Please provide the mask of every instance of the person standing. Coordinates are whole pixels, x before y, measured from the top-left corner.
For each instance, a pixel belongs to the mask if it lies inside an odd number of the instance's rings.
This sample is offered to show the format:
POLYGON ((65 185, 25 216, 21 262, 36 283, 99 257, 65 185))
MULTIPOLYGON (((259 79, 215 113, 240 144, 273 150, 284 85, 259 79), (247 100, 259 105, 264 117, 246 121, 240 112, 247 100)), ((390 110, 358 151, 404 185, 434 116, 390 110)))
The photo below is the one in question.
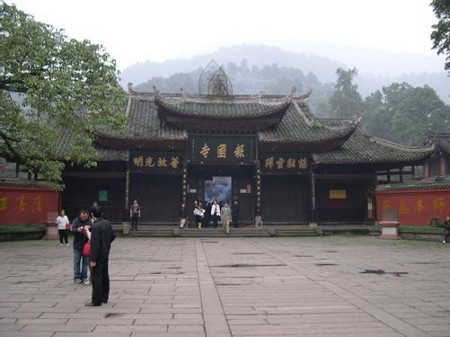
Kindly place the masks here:
POLYGON ((210 202, 206 202, 204 206, 205 206, 204 211, 204 216, 202 222, 203 228, 208 228, 212 217, 211 218, 211 213, 212 203, 210 202))
POLYGON ((89 257, 85 256, 82 256, 83 247, 88 240, 86 233, 87 228, 91 226, 91 220, 87 209, 81 209, 77 218, 73 222, 71 231, 74 235, 73 246, 73 273, 74 283, 79 284, 83 283, 86 285, 90 284, 87 274, 89 265, 89 257))
POLYGON ((444 238, 443 243, 446 243, 447 241, 447 239, 450 234, 450 215, 447 215, 446 220, 443 224, 444 224, 444 238))
POLYGON ((220 207, 215 199, 212 204, 210 213, 212 218, 213 223, 213 227, 216 228, 221 215, 220 212, 220 207))
POLYGON ((225 202, 224 205, 221 210, 221 217, 223 230, 227 235, 229 232, 229 225, 230 221, 232 218, 231 210, 227 202, 225 202))
POLYGON ((179 211, 179 222, 180 220, 179 228, 181 229, 185 228, 184 227, 187 223, 188 215, 186 207, 184 203, 183 202, 179 211))
POLYGON ((141 215, 141 209, 137 201, 138 200, 134 200, 132 205, 130 209, 130 214, 131 224, 132 230, 138 230, 138 222, 141 215))
POLYGON ((234 228, 238 228, 238 220, 240 208, 238 200, 235 200, 233 205, 232 208, 232 220, 233 226, 234 228))
POLYGON ((91 302, 84 304, 87 306, 100 306, 104 303, 107 303, 109 298, 110 284, 109 272, 108 267, 111 244, 114 241, 115 237, 111 224, 108 220, 103 219, 103 212, 99 206, 94 206, 91 210, 91 216, 93 224, 91 230, 91 241, 90 262, 92 286, 92 293, 91 302))
POLYGON ((70 223, 68 218, 65 214, 65 211, 62 209, 59 216, 57 218, 55 223, 57 224, 60 242, 60 245, 63 246, 63 241, 68 246, 70 245, 68 241, 68 232, 67 227, 70 223))
POLYGON ((202 204, 199 200, 193 212, 197 226, 198 230, 202 228, 202 223, 204 216, 205 211, 202 207, 202 204))

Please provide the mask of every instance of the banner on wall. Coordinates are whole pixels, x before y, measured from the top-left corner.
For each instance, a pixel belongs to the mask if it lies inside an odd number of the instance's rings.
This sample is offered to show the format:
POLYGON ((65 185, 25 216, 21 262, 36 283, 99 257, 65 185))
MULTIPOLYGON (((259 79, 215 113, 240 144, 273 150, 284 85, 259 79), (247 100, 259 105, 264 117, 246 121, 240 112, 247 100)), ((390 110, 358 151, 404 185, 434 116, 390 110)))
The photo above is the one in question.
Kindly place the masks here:
MULTIPOLYGON (((51 212, 57 212, 58 208, 58 193, 55 191, 40 189, 33 189, 20 187, 0 186, 0 225, 15 225, 38 224, 43 224, 48 220, 47 215, 51 212)), ((56 220, 56 216, 53 220, 56 220)))

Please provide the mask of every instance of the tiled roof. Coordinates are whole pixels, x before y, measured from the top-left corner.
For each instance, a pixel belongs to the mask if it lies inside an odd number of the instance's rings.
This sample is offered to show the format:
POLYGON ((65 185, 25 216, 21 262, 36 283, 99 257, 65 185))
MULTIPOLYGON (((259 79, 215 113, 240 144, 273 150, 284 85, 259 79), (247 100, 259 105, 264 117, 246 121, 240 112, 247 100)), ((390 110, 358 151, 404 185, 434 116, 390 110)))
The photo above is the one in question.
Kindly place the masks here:
POLYGON ((442 150, 448 154, 450 154, 450 134, 437 134, 432 136, 437 146, 442 150))
MULTIPOLYGON (((430 156, 435 150, 434 146, 424 147, 413 147, 397 144, 378 138, 367 135, 362 128, 358 126, 352 136, 340 147, 325 153, 317 153, 313 155, 314 161, 319 164, 336 163, 348 164, 351 163, 383 163, 419 162, 430 156)), ((346 123, 345 120, 331 119, 319 119, 324 123, 331 125, 339 125, 346 123)))
MULTIPOLYGON (((323 123, 312 114, 304 100, 292 100, 288 106, 285 115, 277 125, 257 133, 259 140, 261 144, 274 144, 285 143, 310 145, 333 142, 333 147, 338 146, 348 138, 357 126, 351 121, 336 126, 323 123)), ((163 140, 187 140, 188 132, 173 126, 169 123, 165 123, 158 115, 158 107, 153 96, 140 96, 130 95, 127 111, 129 116, 129 133, 125 136, 110 134, 101 136, 107 138, 116 138, 135 143, 141 140, 156 142, 163 140)), ((255 105, 257 111, 252 114, 251 109, 255 103, 251 100, 244 104, 242 97, 236 104, 233 99, 226 103, 224 101, 216 106, 212 103, 207 102, 202 106, 198 98, 192 106, 188 105, 190 110, 195 106, 201 107, 202 111, 210 106, 217 114, 220 108, 226 110, 225 106, 228 106, 228 117, 246 115, 254 116, 264 112, 263 105, 255 105), (245 109, 237 108, 239 104, 245 105, 245 109)), ((280 97, 277 104, 271 105, 273 109, 281 109, 287 102, 280 103, 280 97)))
POLYGON ((349 122, 334 126, 322 122, 312 114, 307 104, 302 100, 294 100, 291 104, 284 117, 279 124, 267 130, 259 131, 258 136, 261 143, 287 143, 291 142, 298 143, 315 143, 328 142, 341 138, 343 142, 354 130, 356 125, 349 122))
POLYGON ((413 190, 431 190, 450 189, 450 179, 437 180, 435 179, 424 179, 426 180, 411 181, 403 183, 380 185, 376 188, 378 192, 379 191, 392 191, 413 190))
MULTIPOLYGON (((73 139, 73 134, 71 128, 67 129, 61 129, 58 131, 57 146, 57 155, 61 160, 65 160, 67 153, 69 153, 70 146, 73 139)), ((96 147, 99 156, 99 160, 104 161, 127 161, 129 156, 129 151, 125 150, 108 149, 101 147, 96 147)))
POLYGON ((30 180, 14 179, 0 179, 0 186, 18 187, 33 188, 49 190, 53 190, 55 191, 59 189, 59 185, 55 183, 43 181, 30 180))
MULTIPOLYGON (((375 164, 418 163, 432 154, 435 146, 419 147, 409 147, 393 143, 367 135, 354 120, 344 119, 329 119, 317 118, 312 114, 305 100, 298 98, 291 101, 283 117, 279 123, 267 129, 257 132, 261 151, 276 151, 313 152, 313 160, 320 164, 351 164, 366 163, 375 164)), ((160 118, 154 95, 142 95, 129 95, 126 110, 129 118, 128 131, 125 135, 113 132, 100 132, 97 143, 100 149, 100 160, 128 160, 128 149, 153 149, 182 151, 187 145, 188 131, 176 127, 160 118)), ((59 139, 60 155, 64 154, 72 138, 68 131, 59 139)), ((242 111, 232 107, 234 103, 229 101, 229 116, 242 111)), ((262 113, 263 107, 259 105, 255 108, 257 113, 262 113)), ((278 102, 282 99, 278 96, 271 99, 278 102)), ((194 114, 194 104, 190 108, 194 114)), ((244 101, 240 97, 237 101, 244 101)), ((252 103, 245 106, 250 107, 252 103)))
POLYGON ((153 96, 136 96, 130 95, 128 97, 127 112, 129 123, 129 129, 127 135, 122 135, 118 133, 110 132, 104 134, 105 136, 115 138, 139 140, 140 139, 151 139, 155 140, 159 139, 170 140, 187 140, 187 132, 163 122, 158 115, 158 109, 153 96))
POLYGON ((155 98, 155 103, 162 109, 171 113, 179 115, 184 115, 190 117, 213 118, 228 119, 241 118, 246 119, 267 116, 274 114, 288 107, 290 103, 290 99, 285 99, 273 101, 247 98, 243 99, 215 98, 201 97, 203 98, 185 98, 163 97, 158 94, 155 98))

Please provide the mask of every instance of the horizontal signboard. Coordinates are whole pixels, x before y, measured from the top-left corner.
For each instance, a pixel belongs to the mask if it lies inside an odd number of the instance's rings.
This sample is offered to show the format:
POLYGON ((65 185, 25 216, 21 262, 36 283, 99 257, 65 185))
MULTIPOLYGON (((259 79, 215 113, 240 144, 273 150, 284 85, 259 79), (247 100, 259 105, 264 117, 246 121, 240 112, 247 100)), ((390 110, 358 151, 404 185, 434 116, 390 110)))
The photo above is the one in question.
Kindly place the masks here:
POLYGON ((192 162, 203 163, 253 163, 256 159, 256 141, 254 136, 220 136, 196 135, 189 138, 189 158, 192 162))
POLYGON ((305 154, 281 153, 280 154, 268 155, 261 157, 261 163, 262 173, 308 173, 310 164, 310 156, 305 154))
POLYGON ((182 153, 160 152, 136 151, 131 151, 130 156, 130 172, 140 172, 163 173, 181 173, 183 157, 182 153))

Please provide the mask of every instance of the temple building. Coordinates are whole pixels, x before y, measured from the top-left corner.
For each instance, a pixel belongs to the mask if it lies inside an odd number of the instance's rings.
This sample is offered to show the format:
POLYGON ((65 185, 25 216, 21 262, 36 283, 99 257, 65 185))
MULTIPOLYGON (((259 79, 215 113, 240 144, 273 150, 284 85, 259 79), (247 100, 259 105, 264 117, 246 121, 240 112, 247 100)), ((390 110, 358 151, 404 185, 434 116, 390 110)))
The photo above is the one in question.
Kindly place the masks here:
POLYGON ((422 179, 406 181, 402 183, 388 184, 379 185, 376 190, 378 210, 378 214, 385 212, 395 211, 397 213, 399 222, 403 224, 421 225, 423 226, 430 225, 434 222, 442 223, 450 213, 450 134, 429 134, 423 142, 423 146, 435 146, 435 151, 424 163, 423 168, 422 179))
MULTIPOLYGON (((367 135, 360 126, 361 113, 350 119, 335 119, 317 118, 307 105, 310 94, 296 95, 295 88, 285 96, 261 94, 257 95, 234 95, 231 83, 221 67, 207 67, 200 77, 198 94, 164 94, 155 89, 149 93, 136 92, 130 85, 125 109, 128 117, 128 132, 124 134, 98 130, 96 144, 100 157, 97 167, 89 169, 67 167, 64 173, 65 188, 61 202, 68 213, 75 216, 78 209, 95 200, 103 206, 107 218, 115 222, 128 221, 130 203, 136 198, 142 207, 141 224, 177 224, 179 206, 184 202, 191 211, 196 201, 238 202, 240 209, 239 224, 254 224, 256 216, 261 216, 264 224, 367 223, 376 221, 375 189, 382 178, 390 180, 394 176, 400 181, 415 165, 420 165, 435 152, 435 146, 411 147, 396 144, 367 135)), ((63 154, 68 140, 63 136, 59 145, 63 154)))

